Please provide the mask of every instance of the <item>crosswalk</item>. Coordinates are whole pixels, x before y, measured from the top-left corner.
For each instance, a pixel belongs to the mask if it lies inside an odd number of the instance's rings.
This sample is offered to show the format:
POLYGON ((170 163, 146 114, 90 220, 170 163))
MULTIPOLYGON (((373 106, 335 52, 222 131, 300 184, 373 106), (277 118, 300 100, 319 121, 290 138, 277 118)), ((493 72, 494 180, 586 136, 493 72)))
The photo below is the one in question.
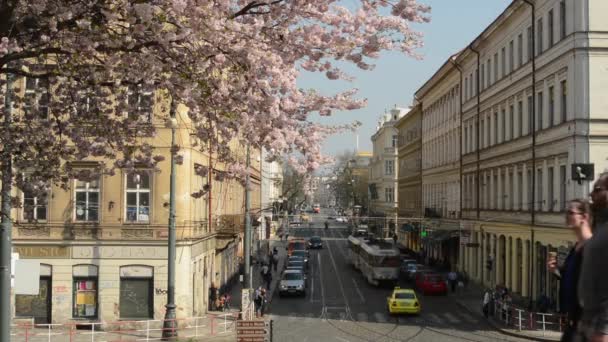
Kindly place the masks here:
POLYGON ((395 316, 389 315, 388 312, 360 312, 348 314, 343 311, 327 311, 321 316, 318 314, 292 312, 286 315, 272 315, 274 320, 281 321, 317 322, 320 320, 343 321, 350 321, 375 323, 406 324, 418 324, 447 325, 478 324, 481 320, 465 312, 422 313, 417 316, 402 316, 404 315, 395 316))

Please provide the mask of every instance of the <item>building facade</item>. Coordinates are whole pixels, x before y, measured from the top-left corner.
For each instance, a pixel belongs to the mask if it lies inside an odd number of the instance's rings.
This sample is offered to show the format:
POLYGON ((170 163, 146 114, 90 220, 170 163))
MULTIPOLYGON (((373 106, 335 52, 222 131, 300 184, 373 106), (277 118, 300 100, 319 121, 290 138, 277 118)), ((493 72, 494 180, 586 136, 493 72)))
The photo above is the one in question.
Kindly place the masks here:
MULTIPOLYGON (((40 262, 40 295, 13 295, 14 318, 33 318, 36 323, 53 323, 156 319, 164 318, 167 290, 167 241, 168 235, 171 131, 163 125, 168 115, 158 101, 163 97, 151 95, 149 111, 152 122, 158 128, 158 134, 150 142, 154 147, 154 153, 166 157, 155 170, 139 167, 133 172, 118 171, 115 175, 104 175, 89 179, 72 179, 66 190, 54 184, 44 198, 16 190, 13 195, 23 202, 22 208, 13 208, 13 252, 21 258, 40 262)), ((177 247, 176 270, 176 301, 178 318, 203 315, 209 308, 209 289, 212 283, 219 288, 230 286, 238 277, 244 218, 244 187, 236 180, 223 179, 224 166, 198 149, 190 134, 188 117, 182 107, 178 112, 180 126, 175 130, 183 162, 176 167, 178 173, 175 192, 177 247), (190 195, 204 187, 210 175, 211 192, 197 199, 190 195), (211 173, 200 172, 200 167, 207 168, 211 159, 211 173)), ((260 164, 254 162, 251 169, 253 208, 260 208, 260 164)), ((71 163, 73 168, 92 169, 99 167, 98 161, 87 160, 71 163)), ((234 152, 244 156, 244 148, 234 143, 234 152)))
POLYGON ((258 237, 261 239, 269 238, 275 228, 272 223, 277 217, 279 208, 277 203, 282 202, 283 192, 283 167, 281 161, 266 161, 267 156, 267 152, 264 150, 262 154, 262 170, 261 175, 262 179, 261 188, 262 193, 261 198, 262 218, 260 233, 258 237))
POLYGON ((405 248, 415 251, 419 251, 420 246, 419 229, 420 227, 416 220, 409 221, 408 218, 419 218, 423 217, 422 196, 422 120, 421 106, 417 104, 412 107, 408 113, 398 120, 395 126, 398 131, 398 198, 399 218, 397 230, 398 240, 405 248))
POLYGON ((370 162, 369 170, 370 208, 369 216, 378 218, 378 221, 387 221, 380 224, 385 228, 394 229, 397 220, 398 212, 398 153, 397 149, 398 145, 398 131, 395 125, 400 118, 407 113, 408 109, 398 108, 394 108, 389 111, 391 112, 384 115, 379 123, 376 133, 371 137, 373 148, 373 156, 370 162))
POLYGON ((417 94, 423 109, 423 197, 426 207, 441 209, 431 213, 445 222, 445 217, 462 217, 459 226, 450 228, 461 237, 456 264, 473 278, 485 285, 503 284, 518 296, 536 299, 543 293, 558 305, 558 282, 548 274, 546 267, 547 253, 553 251, 563 258, 574 241, 574 236, 564 223, 567 201, 576 198, 587 198, 592 182, 588 179, 577 183, 571 170, 578 164, 594 164, 595 177, 608 170, 606 158, 606 131, 608 100, 605 95, 608 84, 608 74, 599 71, 608 68, 608 24, 599 14, 608 12, 608 3, 601 0, 578 1, 570 0, 539 0, 528 2, 516 0, 468 46, 447 61, 417 94))

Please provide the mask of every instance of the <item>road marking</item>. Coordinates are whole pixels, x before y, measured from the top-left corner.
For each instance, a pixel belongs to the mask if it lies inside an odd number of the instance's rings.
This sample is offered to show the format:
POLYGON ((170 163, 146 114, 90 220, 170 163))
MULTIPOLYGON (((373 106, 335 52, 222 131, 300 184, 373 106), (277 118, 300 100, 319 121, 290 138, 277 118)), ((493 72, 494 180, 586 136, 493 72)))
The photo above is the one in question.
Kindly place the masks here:
POLYGON ((471 323, 478 323, 478 320, 474 317, 467 313, 464 312, 460 314, 465 320, 471 323))
POLYGON ((449 323, 456 324, 460 323, 461 321, 451 313, 449 312, 444 312, 444 315, 446 319, 447 319, 449 323))
POLYGON ((374 312, 374 317, 377 322, 381 323, 385 323, 387 320, 384 314, 379 312, 374 312))
POLYGON ((312 303, 314 299, 314 261, 311 263, 309 275, 311 288, 310 295, 310 302, 312 303))
POLYGON ((357 313, 357 321, 358 321, 362 322, 367 321, 368 317, 366 313, 362 312, 358 312, 360 313, 357 313))
POLYGON ((361 291, 360 290, 356 280, 353 278, 351 278, 353 282, 355 289, 359 296, 363 304, 364 302, 365 304, 365 299, 361 291))
POLYGON ((441 319, 435 314, 434 313, 430 313, 429 315, 428 313, 429 320, 435 323, 441 323, 441 319))
POLYGON ((348 300, 345 294, 344 285, 343 285, 341 276, 334 258, 333 253, 331 248, 328 248, 329 253, 332 264, 336 275, 337 275, 338 283, 340 290, 341 293, 344 300, 344 303, 346 307, 350 307, 349 306, 348 300))
POLYGON ((325 306, 325 298, 324 289, 323 274, 321 264, 321 254, 318 254, 318 259, 317 257, 318 265, 318 269, 320 282, 321 294, 321 301, 323 306, 325 306))

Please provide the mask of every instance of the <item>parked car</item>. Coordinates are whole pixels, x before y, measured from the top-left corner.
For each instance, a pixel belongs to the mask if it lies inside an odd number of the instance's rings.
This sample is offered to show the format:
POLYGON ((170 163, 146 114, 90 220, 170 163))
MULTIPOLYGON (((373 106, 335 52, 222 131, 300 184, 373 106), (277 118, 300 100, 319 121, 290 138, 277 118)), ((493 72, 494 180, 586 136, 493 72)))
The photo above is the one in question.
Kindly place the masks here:
POLYGON ((304 262, 308 267, 309 253, 307 250, 295 250, 291 252, 291 257, 299 257, 303 259, 304 262))
POLYGON ((436 273, 426 272, 419 272, 416 276, 416 287, 423 295, 432 294, 444 294, 444 295, 448 293, 448 289, 445 281, 441 275, 436 273))
POLYGON ((426 266, 420 264, 410 263, 406 266, 406 275, 407 279, 411 281, 415 280, 417 273, 426 271, 426 266))
POLYGON ((299 258, 295 258, 297 259, 292 259, 287 261, 284 272, 285 271, 294 270, 299 270, 303 272, 304 273, 306 273, 306 265, 304 261, 299 258))
POLYGON ((288 256, 292 256, 293 251, 300 250, 306 250, 308 247, 307 241, 301 238, 296 238, 291 240, 290 240, 287 247, 286 247, 288 255, 288 256))
POLYGON ((313 236, 309 239, 308 244, 308 248, 311 249, 322 249, 323 247, 323 243, 321 237, 317 236, 313 236))
POLYGON ((298 294, 305 297, 306 291, 306 286, 305 277, 303 272, 298 270, 286 270, 282 275, 279 285, 279 295, 283 296, 287 294, 298 294))
POLYGON ((387 298, 387 307, 390 314, 404 313, 409 314, 419 314, 421 310, 421 307, 415 293, 412 289, 401 289, 400 287, 396 287, 390 297, 387 298))
POLYGON ((409 270, 410 270, 409 265, 413 264, 416 265, 417 261, 413 259, 402 259, 401 262, 400 270, 401 274, 406 275, 407 277, 409 270))

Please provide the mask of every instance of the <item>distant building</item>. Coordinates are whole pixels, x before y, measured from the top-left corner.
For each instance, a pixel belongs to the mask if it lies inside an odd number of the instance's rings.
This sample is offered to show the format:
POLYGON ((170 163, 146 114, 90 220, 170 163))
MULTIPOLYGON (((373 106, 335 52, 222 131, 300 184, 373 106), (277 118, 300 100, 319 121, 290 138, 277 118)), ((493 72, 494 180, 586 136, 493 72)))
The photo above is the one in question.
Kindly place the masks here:
POLYGON ((271 162, 265 161, 269 153, 264 150, 262 154, 261 167, 262 170, 261 175, 262 179, 261 184, 261 206, 262 210, 261 225, 258 231, 258 237, 261 239, 269 238, 271 231, 271 222, 275 220, 279 210, 278 203, 282 199, 283 189, 283 166, 281 161, 273 161, 271 162))
POLYGON ((369 183, 370 205, 369 216, 380 217, 386 217, 393 222, 386 227, 393 230, 397 219, 398 211, 398 195, 397 191, 398 185, 398 131, 395 125, 399 119, 407 113, 409 109, 398 108, 390 109, 390 113, 385 114, 380 121, 375 134, 371 138, 373 146, 373 156, 370 162, 369 170, 369 183))

